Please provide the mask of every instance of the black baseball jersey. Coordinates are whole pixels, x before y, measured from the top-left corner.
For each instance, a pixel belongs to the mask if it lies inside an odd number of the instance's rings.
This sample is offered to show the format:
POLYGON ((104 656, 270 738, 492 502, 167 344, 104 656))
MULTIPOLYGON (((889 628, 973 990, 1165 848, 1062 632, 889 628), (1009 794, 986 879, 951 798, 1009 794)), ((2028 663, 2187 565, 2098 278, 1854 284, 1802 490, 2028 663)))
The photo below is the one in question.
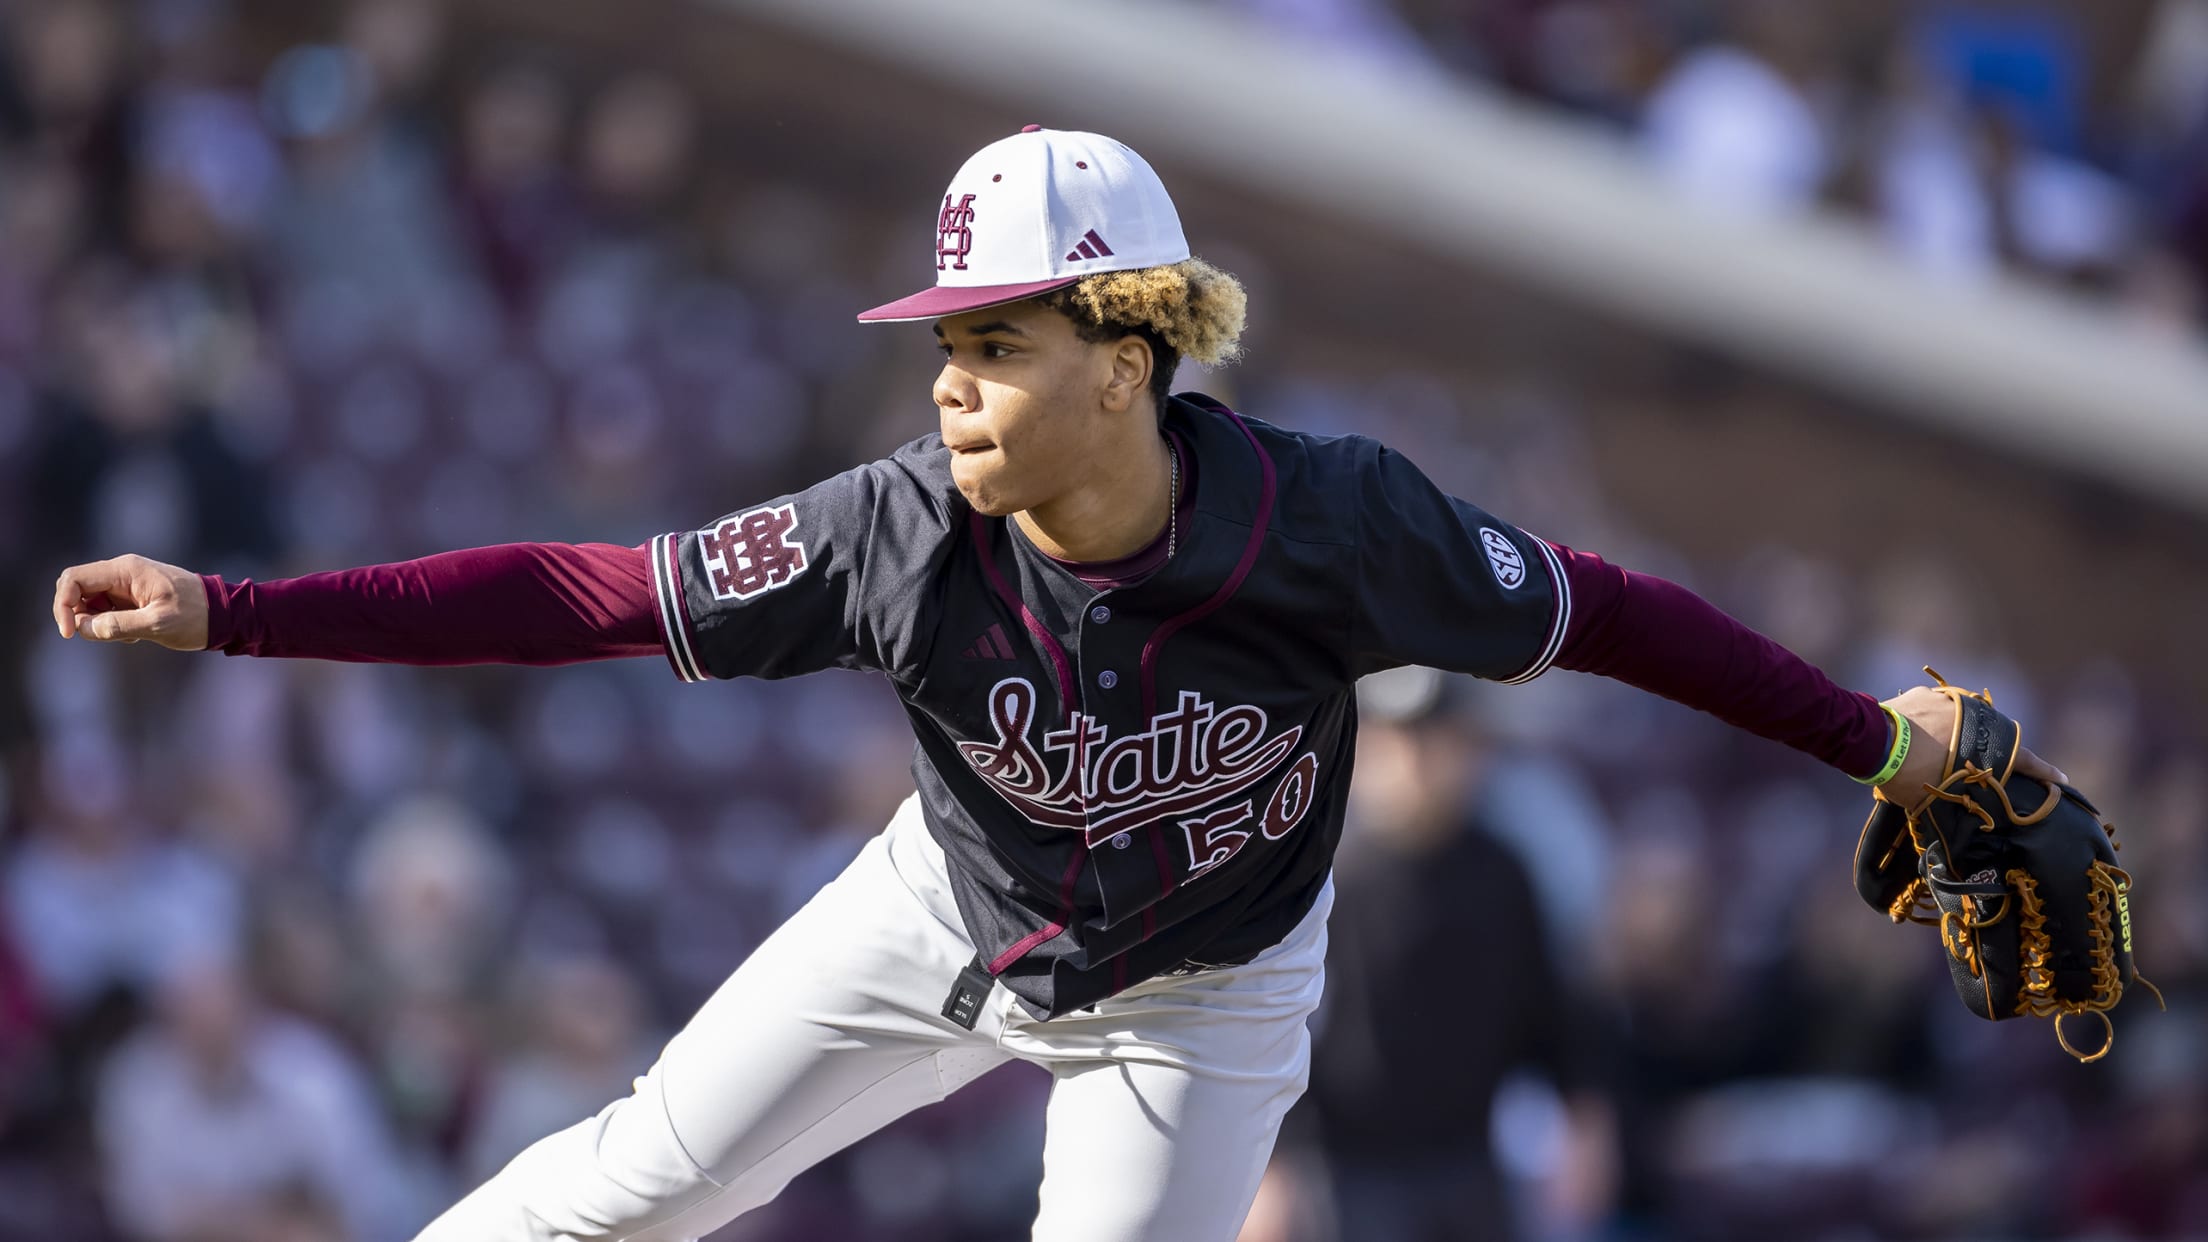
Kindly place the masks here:
POLYGON ((952 482, 948 452, 934 434, 806 490, 651 543, 654 590, 671 662, 684 679, 791 676, 831 666, 879 670, 895 684, 917 738, 913 769, 929 830, 946 852, 963 921, 985 964, 1040 1017, 1073 1011, 1163 971, 1245 961, 1284 937, 1320 893, 1339 837, 1355 742, 1354 682, 1377 670, 1414 663, 1517 683, 1540 674, 1560 650, 1569 614, 1569 588, 1548 545, 1440 490, 1404 457, 1363 436, 1319 437, 1279 429, 1189 393, 1170 402, 1165 425, 1195 466, 1174 556, 1142 580, 1099 590, 1036 548, 1014 522, 975 514, 952 482))

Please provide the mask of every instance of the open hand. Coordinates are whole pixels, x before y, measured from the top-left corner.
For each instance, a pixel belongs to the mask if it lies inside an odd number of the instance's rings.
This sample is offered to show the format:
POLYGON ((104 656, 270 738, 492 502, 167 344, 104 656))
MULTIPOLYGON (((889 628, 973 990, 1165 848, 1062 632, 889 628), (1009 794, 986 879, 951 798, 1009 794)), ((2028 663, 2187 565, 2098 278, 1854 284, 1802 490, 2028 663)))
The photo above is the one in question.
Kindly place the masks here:
POLYGON ((57 579, 52 610, 59 634, 65 638, 80 636, 98 642, 150 641, 175 650, 204 651, 208 636, 208 607, 204 584, 197 574, 135 554, 69 567, 57 579))
MULTIPOLYGON (((1927 786, 1936 786, 1941 779, 1952 744, 1958 712, 1954 700, 1934 686, 1917 686, 1883 702, 1911 722, 1914 741, 1897 775, 1877 788, 1878 794, 1914 813, 1930 801, 1927 786)), ((2020 748, 2011 776, 2051 784, 2069 784, 2068 776, 2027 749, 2020 748)))

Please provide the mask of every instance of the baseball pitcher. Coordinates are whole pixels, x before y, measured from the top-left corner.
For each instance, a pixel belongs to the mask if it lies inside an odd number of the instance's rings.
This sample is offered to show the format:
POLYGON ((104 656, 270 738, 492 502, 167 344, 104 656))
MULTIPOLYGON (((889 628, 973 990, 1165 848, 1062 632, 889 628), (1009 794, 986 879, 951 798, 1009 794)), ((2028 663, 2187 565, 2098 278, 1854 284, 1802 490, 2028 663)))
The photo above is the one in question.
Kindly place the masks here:
MULTIPOLYGON (((1234 277, 1192 256, 1171 199, 1146 161, 1106 136, 1031 127, 978 151, 931 205, 933 287, 861 314, 862 321, 928 322, 944 359, 931 391, 940 426, 885 458, 640 546, 513 544, 275 582, 231 582, 128 555, 62 572, 52 610, 61 635, 245 655, 432 664, 550 664, 651 654, 686 682, 857 667, 887 676, 911 718, 916 792, 846 870, 759 947, 671 1040, 631 1095, 533 1146, 425 1230, 420 1242, 695 1239, 769 1200, 806 1167, 1017 1057, 1053 1074, 1036 1238, 1050 1242, 1231 1242, 1253 1197, 1284 1112, 1304 1089, 1356 723, 1352 686, 1366 673, 1412 663, 1522 684, 1556 667, 1606 675, 1695 707, 1897 792, 1939 783, 1955 724, 1950 698, 1923 688, 1884 703, 1848 690, 1680 587, 1544 540, 1435 487, 1412 462, 1369 438, 1301 435, 1167 386, 1181 358, 1215 365, 1236 355, 1245 299, 1234 277)), ((2061 775, 2018 747, 2016 776, 2056 782, 2061 775)))

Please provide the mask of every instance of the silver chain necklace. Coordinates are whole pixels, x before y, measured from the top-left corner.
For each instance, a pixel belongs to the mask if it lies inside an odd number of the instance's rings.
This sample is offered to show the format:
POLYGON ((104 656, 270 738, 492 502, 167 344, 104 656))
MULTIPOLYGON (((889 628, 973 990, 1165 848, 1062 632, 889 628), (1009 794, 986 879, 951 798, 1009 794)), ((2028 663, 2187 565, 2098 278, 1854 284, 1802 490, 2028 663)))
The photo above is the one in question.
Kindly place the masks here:
POLYGON ((1169 437, 1167 441, 1170 461, 1169 474, 1169 495, 1168 560, 1172 559, 1177 550, 1177 516, 1179 492, 1179 458, 1177 448, 1169 437))

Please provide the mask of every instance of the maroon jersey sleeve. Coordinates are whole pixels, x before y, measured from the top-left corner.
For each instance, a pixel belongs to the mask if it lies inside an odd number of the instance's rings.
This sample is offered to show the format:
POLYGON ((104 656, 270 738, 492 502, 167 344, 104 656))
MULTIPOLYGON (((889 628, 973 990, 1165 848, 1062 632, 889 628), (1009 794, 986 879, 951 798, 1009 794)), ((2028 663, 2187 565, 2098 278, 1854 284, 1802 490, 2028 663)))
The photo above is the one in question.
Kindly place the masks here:
POLYGON ((550 665, 662 653, 665 649, 650 591, 645 550, 600 544, 510 544, 446 553, 415 560, 259 583, 204 576, 209 606, 209 649, 236 655, 306 657, 355 662, 388 662, 420 665, 501 664, 550 665))
POLYGON ((1561 564, 1572 608, 1556 666, 1608 676, 1708 713, 1734 725, 1809 754, 1853 776, 1867 776, 1881 767, 1888 743, 1886 717, 1872 696, 1844 689, 1794 653, 1744 625, 1680 585, 1649 575, 1628 572, 1589 554, 1558 545, 1546 545, 1561 564))

